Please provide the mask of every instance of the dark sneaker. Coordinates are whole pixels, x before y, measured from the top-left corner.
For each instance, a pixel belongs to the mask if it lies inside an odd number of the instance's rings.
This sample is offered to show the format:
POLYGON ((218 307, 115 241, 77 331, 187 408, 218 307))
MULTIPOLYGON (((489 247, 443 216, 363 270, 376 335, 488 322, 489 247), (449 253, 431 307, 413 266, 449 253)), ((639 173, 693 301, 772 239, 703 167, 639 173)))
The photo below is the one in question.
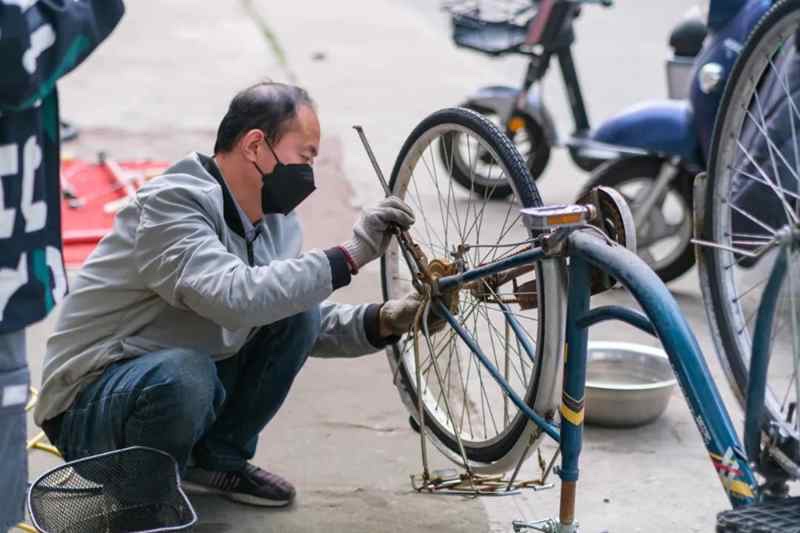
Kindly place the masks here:
POLYGON ((182 485, 187 491, 194 492, 219 494, 233 501, 257 506, 278 507, 285 506, 291 503, 295 495, 295 489, 289 482, 277 475, 268 472, 254 465, 247 463, 242 471, 226 472, 211 471, 196 467, 190 467, 182 480, 182 485))

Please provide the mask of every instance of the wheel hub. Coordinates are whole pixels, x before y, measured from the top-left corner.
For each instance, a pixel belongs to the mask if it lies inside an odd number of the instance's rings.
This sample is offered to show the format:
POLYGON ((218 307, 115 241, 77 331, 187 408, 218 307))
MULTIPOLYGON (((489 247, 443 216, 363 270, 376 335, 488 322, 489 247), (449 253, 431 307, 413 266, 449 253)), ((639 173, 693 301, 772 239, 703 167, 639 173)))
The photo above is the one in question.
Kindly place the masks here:
MULTIPOLYGON (((427 264, 426 273, 428 278, 432 283, 437 281, 440 278, 456 274, 458 273, 458 268, 456 263, 443 259, 433 259, 427 264)), ((449 290, 442 294, 443 303, 448 307, 449 311, 453 314, 458 314, 459 304, 459 289, 455 289, 449 290)))

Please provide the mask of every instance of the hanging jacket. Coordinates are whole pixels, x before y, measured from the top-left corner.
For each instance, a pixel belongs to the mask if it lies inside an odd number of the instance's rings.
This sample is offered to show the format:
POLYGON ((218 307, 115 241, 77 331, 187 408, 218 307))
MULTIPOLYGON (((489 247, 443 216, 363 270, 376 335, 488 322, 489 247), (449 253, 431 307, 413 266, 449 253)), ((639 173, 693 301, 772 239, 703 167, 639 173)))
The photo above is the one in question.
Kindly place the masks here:
POLYGON ((64 295, 67 289, 61 250, 59 168, 59 119, 56 81, 77 66, 111 32, 123 14, 123 3, 118 0, 0 0, 0 334, 16 331, 43 318, 64 295))

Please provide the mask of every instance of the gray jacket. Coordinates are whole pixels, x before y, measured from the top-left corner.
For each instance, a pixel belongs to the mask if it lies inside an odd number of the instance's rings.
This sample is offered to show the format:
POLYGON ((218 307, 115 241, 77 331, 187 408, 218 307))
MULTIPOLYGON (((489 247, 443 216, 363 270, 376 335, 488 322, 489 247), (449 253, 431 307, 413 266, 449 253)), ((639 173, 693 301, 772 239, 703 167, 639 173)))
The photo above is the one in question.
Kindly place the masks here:
POLYGON ((334 290, 351 281, 344 254, 337 249, 302 251, 302 232, 296 215, 266 215, 258 227, 259 234, 248 243, 235 202, 212 159, 194 152, 140 189, 134 199, 117 214, 112 232, 104 238, 87 260, 64 301, 54 333, 49 338, 44 362, 41 395, 34 414, 37 425, 67 409, 83 386, 93 381, 110 363, 171 347, 184 347, 207 353, 216 361, 236 354, 256 328, 320 305, 323 327, 312 356, 356 356, 374 352, 393 339, 378 338, 378 305, 348 305, 325 302, 334 290))

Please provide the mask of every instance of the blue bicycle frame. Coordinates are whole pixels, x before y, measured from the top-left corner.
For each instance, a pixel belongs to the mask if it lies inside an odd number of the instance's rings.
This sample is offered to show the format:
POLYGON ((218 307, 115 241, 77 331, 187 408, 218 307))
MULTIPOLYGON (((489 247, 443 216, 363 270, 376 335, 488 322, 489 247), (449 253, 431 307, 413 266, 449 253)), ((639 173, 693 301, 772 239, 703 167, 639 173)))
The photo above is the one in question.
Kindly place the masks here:
MULTIPOLYGON (((562 455, 560 523, 564 526, 574 525, 574 499, 579 470, 584 414, 588 327, 606 320, 620 320, 660 338, 720 480, 733 507, 751 504, 757 497, 756 479, 694 335, 674 299, 662 281, 637 255, 621 246, 598 237, 596 233, 577 229, 564 238, 562 257, 568 258, 568 289, 564 382, 562 395, 560 427, 546 420, 534 411, 517 395, 473 339, 444 304, 435 299, 432 304, 470 348, 516 406, 545 432, 559 443, 562 455), (605 306, 590 310, 590 280, 593 267, 602 271, 620 282, 637 301, 644 313, 617 306, 605 306)), ((552 256, 539 246, 510 257, 458 274, 439 279, 434 294, 454 289, 463 284, 552 256)), ((501 307, 510 326, 518 337, 523 328, 505 303, 501 307)), ((779 288, 784 271, 778 266, 772 275, 779 288)), ((768 358, 768 351, 754 357, 754 366, 759 366, 758 360, 768 358)), ((532 346, 522 346, 533 360, 536 354, 532 346)), ((772 310, 763 305, 758 318, 772 310)), ((754 430, 758 439, 761 427, 757 424, 754 430)), ((765 297, 773 294, 768 287, 765 297)))

